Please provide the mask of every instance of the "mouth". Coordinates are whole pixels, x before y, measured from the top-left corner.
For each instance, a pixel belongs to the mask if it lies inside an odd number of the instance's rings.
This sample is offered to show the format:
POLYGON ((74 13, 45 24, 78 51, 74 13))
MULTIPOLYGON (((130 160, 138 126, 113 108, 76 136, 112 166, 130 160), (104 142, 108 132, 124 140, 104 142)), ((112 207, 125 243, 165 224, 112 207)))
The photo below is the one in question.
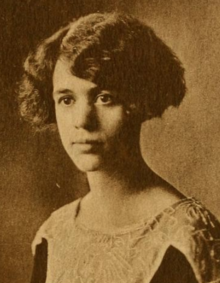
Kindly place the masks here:
POLYGON ((72 143, 74 147, 75 146, 79 151, 86 153, 92 152, 96 152, 100 147, 102 144, 102 142, 95 140, 77 140, 72 143))
POLYGON ((73 141, 73 144, 101 144, 102 142, 98 140, 90 140, 84 139, 86 140, 77 140, 73 141))
POLYGON ((97 145, 102 143, 102 142, 98 140, 93 140, 85 139, 83 140, 82 138, 81 140, 77 140, 73 141, 73 144, 78 144, 87 145, 85 144, 93 145, 97 145))

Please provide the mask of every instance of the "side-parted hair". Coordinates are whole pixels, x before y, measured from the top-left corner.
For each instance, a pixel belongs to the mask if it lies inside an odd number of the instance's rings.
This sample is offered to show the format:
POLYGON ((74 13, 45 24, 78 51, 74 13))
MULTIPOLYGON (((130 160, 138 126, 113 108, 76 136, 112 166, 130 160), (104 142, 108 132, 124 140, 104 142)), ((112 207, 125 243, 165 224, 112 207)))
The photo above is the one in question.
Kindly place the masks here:
POLYGON ((19 102, 21 115, 26 121, 30 122, 35 129, 42 129, 51 124, 56 123, 55 115, 54 102, 52 96, 53 87, 52 82, 52 78, 55 65, 58 59, 62 59, 68 62, 72 74, 79 77, 93 81, 102 87, 109 90, 116 90, 121 96, 122 101, 127 102, 138 103, 142 108, 145 120, 155 117, 160 117, 169 106, 179 106, 185 94, 186 89, 184 77, 184 70, 179 60, 169 47, 159 38, 155 34, 153 30, 145 24, 130 16, 116 13, 95 13, 78 19, 70 23, 45 40, 29 55, 24 64, 24 74, 19 87, 19 102))

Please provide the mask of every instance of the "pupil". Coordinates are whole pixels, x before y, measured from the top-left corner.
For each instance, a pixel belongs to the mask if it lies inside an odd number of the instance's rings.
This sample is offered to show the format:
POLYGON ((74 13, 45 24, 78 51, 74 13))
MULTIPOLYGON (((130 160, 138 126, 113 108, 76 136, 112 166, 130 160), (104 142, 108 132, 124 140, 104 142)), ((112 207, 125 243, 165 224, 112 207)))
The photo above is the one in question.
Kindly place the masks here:
POLYGON ((103 96, 102 99, 103 102, 108 102, 109 98, 108 96, 103 96))
POLYGON ((65 101, 65 104, 70 104, 70 100, 71 99, 67 98, 63 101, 65 101))

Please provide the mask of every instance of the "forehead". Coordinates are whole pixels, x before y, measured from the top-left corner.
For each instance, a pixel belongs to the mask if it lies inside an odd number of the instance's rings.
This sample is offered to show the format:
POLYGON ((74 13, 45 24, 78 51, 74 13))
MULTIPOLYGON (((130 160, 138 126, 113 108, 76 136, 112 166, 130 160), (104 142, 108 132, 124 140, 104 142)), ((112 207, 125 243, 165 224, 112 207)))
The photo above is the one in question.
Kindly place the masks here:
POLYGON ((53 76, 53 93, 60 92, 65 89, 70 90, 77 93, 82 91, 82 90, 86 91, 97 88, 97 84, 91 81, 84 79, 78 77, 72 74, 71 69, 71 65, 67 62, 63 60, 58 60, 55 66, 53 76))

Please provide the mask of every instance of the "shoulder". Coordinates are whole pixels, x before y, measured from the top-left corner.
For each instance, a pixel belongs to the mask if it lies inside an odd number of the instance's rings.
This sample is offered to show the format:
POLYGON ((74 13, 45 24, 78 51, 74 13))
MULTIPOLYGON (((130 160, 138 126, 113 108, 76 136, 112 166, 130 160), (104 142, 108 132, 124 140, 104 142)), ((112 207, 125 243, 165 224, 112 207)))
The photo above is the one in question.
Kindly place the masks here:
POLYGON ((187 236, 187 231, 189 234, 189 236, 202 233, 207 230, 214 238, 220 238, 220 224, 216 217, 199 201, 193 198, 189 198, 184 200, 177 203, 173 208, 171 215, 176 218, 177 222, 176 228, 176 232, 180 231, 184 232, 185 231, 184 235, 187 236))
POLYGON ((220 223, 212 213, 207 209, 206 209, 202 203, 194 199, 186 199, 175 207, 170 215, 175 219, 175 225, 172 226, 171 240, 170 244, 183 253, 191 265, 199 282, 210 282, 216 280, 220 280, 220 223))
POLYGON ((41 243, 43 239, 46 239, 48 242, 59 234, 59 231, 63 231, 64 230, 71 226, 69 224, 73 223, 75 216, 77 213, 78 207, 80 202, 80 198, 70 203, 65 205, 52 213, 49 217, 41 226, 37 232, 35 237, 32 243, 32 248, 33 254, 35 253, 35 249, 37 245, 41 243))
POLYGON ((160 229, 167 234, 172 241, 181 242, 193 237, 202 237, 206 239, 213 239, 211 238, 220 239, 220 224, 216 217, 199 201, 193 198, 185 198, 179 200, 168 206, 156 217, 160 225, 160 229))
POLYGON ((187 241, 189 239, 196 238, 200 238, 207 241, 210 241, 214 239, 220 239, 220 224, 216 217, 199 201, 193 198, 186 198, 176 203, 167 209, 165 211, 165 220, 169 219, 167 228, 168 228, 173 241, 179 243, 187 241))

